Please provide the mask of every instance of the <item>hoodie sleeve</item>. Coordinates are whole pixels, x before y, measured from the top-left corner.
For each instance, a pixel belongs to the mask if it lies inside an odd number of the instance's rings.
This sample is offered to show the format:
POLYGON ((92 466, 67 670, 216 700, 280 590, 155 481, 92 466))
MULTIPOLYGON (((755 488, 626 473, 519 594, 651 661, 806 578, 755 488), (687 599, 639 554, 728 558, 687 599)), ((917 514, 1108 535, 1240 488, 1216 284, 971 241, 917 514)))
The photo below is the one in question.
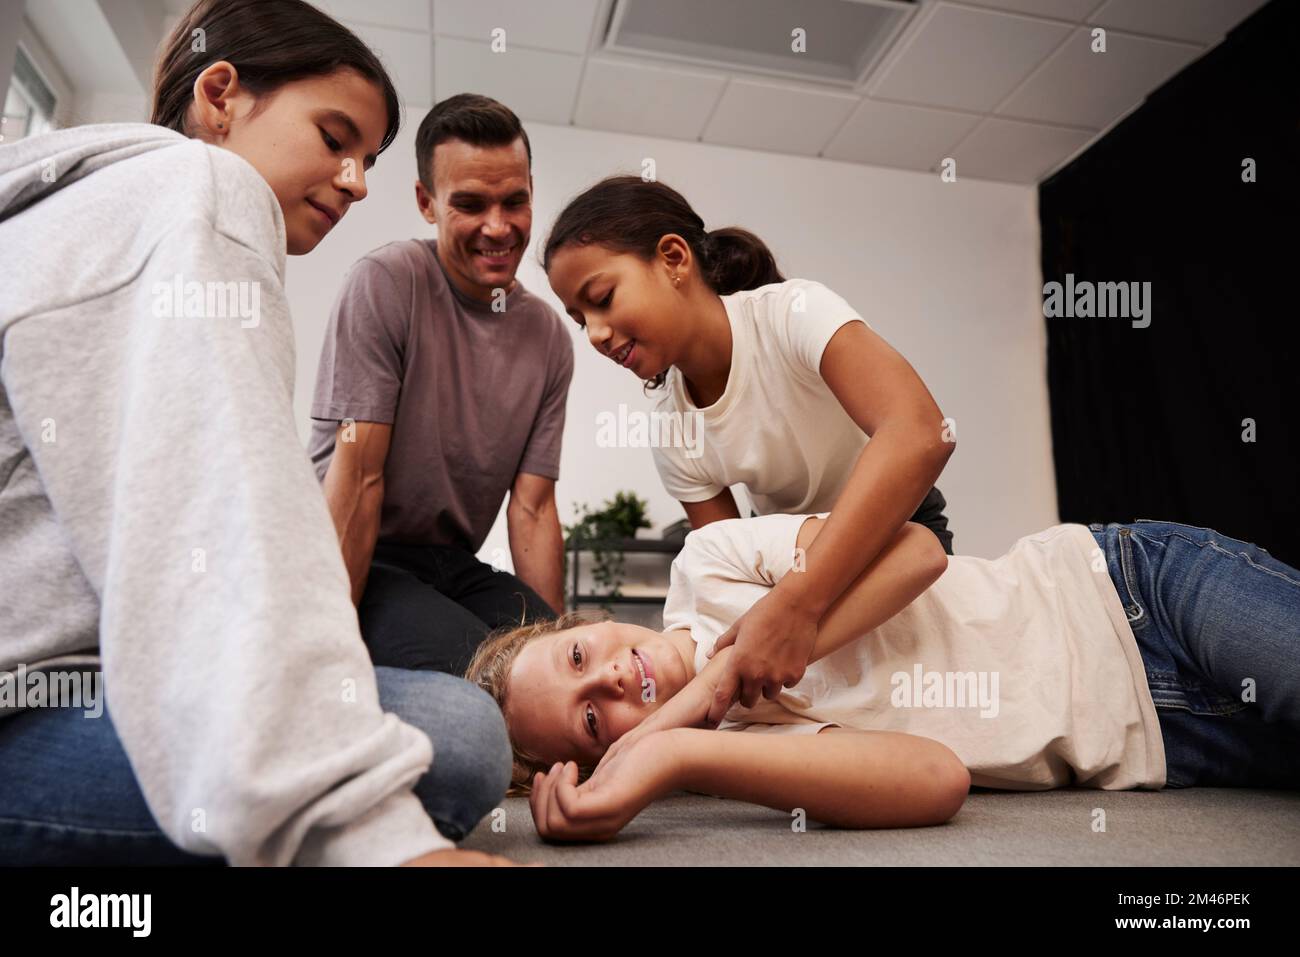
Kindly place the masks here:
POLYGON ((196 854, 220 854, 233 864, 396 864, 432 850, 455 846, 438 832, 411 789, 433 758, 426 734, 381 711, 373 668, 360 636, 347 577, 326 505, 293 425, 293 332, 279 274, 267 256, 225 234, 201 216, 174 223, 148 251, 136 280, 110 286, 77 303, 25 316, 7 329, 0 372, 16 421, 69 547, 100 600, 99 638, 109 713, 153 815, 172 842, 196 854))

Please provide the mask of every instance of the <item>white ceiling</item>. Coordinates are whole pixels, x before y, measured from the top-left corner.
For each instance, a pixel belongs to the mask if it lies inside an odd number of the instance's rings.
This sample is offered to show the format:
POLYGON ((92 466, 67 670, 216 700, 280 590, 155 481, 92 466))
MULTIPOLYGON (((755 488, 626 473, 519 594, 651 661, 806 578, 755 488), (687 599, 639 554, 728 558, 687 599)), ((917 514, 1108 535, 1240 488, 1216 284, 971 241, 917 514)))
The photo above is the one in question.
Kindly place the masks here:
MULTIPOLYGON (((602 49, 615 0, 317 0, 318 5, 346 23, 380 53, 409 108, 420 109, 457 92, 481 92, 507 103, 523 120, 612 130, 925 171, 935 171, 946 156, 956 158, 958 176, 1018 183, 1036 183, 1077 154, 1160 85, 1215 44, 1265 0, 920 0, 891 48, 859 84, 807 81, 602 49), (1090 30, 1105 28, 1107 52, 1092 53, 1090 30), (495 53, 490 46, 494 28, 505 29, 506 50, 495 53)), ((165 0, 173 16, 188 7, 187 0, 165 0)), ((798 0, 789 0, 789 22, 798 24, 798 0)))

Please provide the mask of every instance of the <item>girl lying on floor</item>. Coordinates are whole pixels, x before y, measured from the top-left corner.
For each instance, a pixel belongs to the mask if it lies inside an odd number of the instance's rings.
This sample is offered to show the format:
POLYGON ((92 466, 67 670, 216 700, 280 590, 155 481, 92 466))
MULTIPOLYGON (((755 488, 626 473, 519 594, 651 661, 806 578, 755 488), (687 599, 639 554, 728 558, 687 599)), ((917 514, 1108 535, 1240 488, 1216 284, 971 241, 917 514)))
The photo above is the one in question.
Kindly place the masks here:
POLYGON ((804 678, 756 700, 714 701, 714 691, 731 647, 709 655, 720 634, 786 574, 799 574, 824 516, 775 515, 715 522, 691 533, 673 565, 662 632, 611 621, 587 622, 574 615, 497 634, 484 642, 466 674, 502 706, 515 750, 515 782, 528 782, 535 825, 546 840, 609 839, 656 797, 680 788, 754 802, 848 829, 939 824, 957 814, 971 786, 1035 791, 1069 785, 1109 789, 1214 786, 1300 787, 1300 574, 1256 546, 1198 527, 1142 520, 1130 525, 1059 525, 1021 539, 998 560, 946 555, 930 531, 908 522, 823 617, 804 678))

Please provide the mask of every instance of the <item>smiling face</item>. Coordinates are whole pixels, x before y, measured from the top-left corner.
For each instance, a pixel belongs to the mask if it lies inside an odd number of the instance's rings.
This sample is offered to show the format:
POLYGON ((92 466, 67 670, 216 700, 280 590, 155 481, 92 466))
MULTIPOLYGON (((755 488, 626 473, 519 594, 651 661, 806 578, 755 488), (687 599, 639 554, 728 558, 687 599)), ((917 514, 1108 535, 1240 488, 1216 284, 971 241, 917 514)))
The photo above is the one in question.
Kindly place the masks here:
POLYGON ((514 744, 549 763, 572 760, 593 767, 611 744, 659 708, 694 677, 694 642, 686 631, 679 630, 662 633, 634 625, 609 621, 567 629, 533 639, 518 653, 511 671, 505 718, 514 744))
POLYGON ((632 253, 618 252, 596 243, 563 246, 553 253, 548 274, 550 284, 572 318, 584 329, 593 348, 646 381, 673 366, 684 350, 691 324, 691 256, 685 241, 672 234, 661 240, 652 261, 632 253))
POLYGON ((366 173, 373 165, 387 127, 387 113, 380 86, 348 67, 327 75, 293 81, 257 98, 239 84, 237 69, 223 61, 206 68, 196 81, 190 120, 199 137, 233 151, 249 162, 265 179, 279 202, 285 222, 288 254, 309 253, 346 213, 348 207, 367 196, 366 173))
POLYGON ((492 302, 495 289, 512 290, 518 266, 530 238, 532 217, 532 185, 527 148, 521 137, 506 146, 475 146, 458 139, 443 141, 434 148, 433 166, 434 192, 431 197, 419 180, 416 184, 417 203, 425 220, 438 226, 438 257, 461 293, 480 301, 492 302))

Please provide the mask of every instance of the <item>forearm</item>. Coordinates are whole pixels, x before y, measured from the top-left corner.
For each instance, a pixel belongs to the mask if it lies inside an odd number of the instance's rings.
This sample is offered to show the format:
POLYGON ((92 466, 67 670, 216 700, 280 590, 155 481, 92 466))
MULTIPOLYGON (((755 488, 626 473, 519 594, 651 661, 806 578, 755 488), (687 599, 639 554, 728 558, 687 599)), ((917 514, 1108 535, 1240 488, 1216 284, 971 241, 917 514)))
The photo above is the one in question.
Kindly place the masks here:
POLYGON ((948 558, 937 538, 924 526, 905 522, 903 527, 853 583, 840 595, 820 621, 815 646, 809 657, 810 663, 826 657, 844 645, 861 637, 895 616, 928 589, 946 571, 948 558))
POLYGON ((835 826, 853 828, 921 826, 946 821, 961 805, 963 776, 968 787, 968 773, 948 748, 930 739, 896 732, 870 731, 808 735, 763 735, 687 728, 663 732, 672 736, 677 760, 673 780, 676 787, 762 805, 785 811, 803 808, 808 818, 835 826))
POLYGON ((919 438, 920 427, 912 426, 881 428, 864 448, 820 535, 806 554, 806 573, 785 576, 775 589, 786 599, 820 620, 851 582, 855 581, 917 509, 943 469, 955 446, 942 440, 936 427, 932 439, 919 438))
POLYGON ((323 488, 350 580, 353 605, 358 605, 364 592, 380 526, 384 489, 383 473, 368 479, 364 476, 339 474, 331 463, 323 488))
POLYGON ((553 501, 531 510, 515 505, 513 500, 507 511, 508 538, 516 575, 546 601, 557 614, 564 612, 563 565, 563 540, 560 525, 553 501))

